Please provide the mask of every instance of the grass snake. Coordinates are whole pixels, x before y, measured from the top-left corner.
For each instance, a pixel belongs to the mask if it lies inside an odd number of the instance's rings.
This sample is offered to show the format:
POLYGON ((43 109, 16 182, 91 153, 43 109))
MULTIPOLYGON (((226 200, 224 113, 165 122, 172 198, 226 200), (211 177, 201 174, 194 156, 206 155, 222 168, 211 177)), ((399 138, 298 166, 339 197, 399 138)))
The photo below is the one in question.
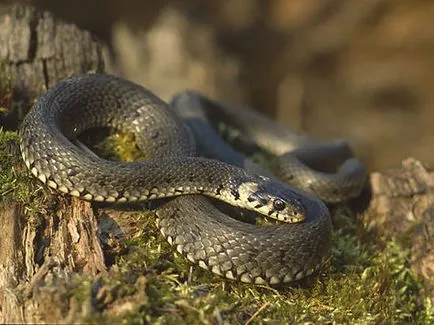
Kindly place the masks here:
MULTIPOLYGON (((20 148, 27 167, 40 180, 58 191, 90 201, 105 202, 124 202, 145 201, 163 198, 173 198, 156 209, 160 231, 172 245, 189 260, 203 268, 230 279, 257 284, 274 284, 292 282, 315 272, 329 256, 332 226, 328 209, 314 191, 297 189, 284 183, 254 164, 246 166, 246 161, 228 158, 228 162, 206 157, 199 157, 192 134, 203 139, 214 139, 214 135, 199 135, 199 126, 207 123, 201 109, 206 99, 197 93, 187 92, 175 97, 170 106, 145 88, 119 77, 106 74, 86 74, 71 77, 62 81, 42 95, 27 115, 20 127, 20 148), (108 127, 134 134, 137 147, 150 159, 139 162, 122 162, 103 159, 75 145, 73 140, 86 129, 108 127), (247 223, 232 218, 215 207, 207 196, 285 223, 263 226, 247 223), (180 115, 187 115, 185 124, 180 115)), ((354 160, 344 171, 343 194, 350 192, 345 187, 345 176, 352 181, 364 173, 354 160)), ((300 155, 294 159, 288 173, 296 178, 300 166, 306 167, 300 155)), ((199 148, 203 149, 205 143, 199 142, 199 148)), ((327 188, 327 181, 321 180, 327 188)), ((208 151, 205 156, 212 156, 208 151)))

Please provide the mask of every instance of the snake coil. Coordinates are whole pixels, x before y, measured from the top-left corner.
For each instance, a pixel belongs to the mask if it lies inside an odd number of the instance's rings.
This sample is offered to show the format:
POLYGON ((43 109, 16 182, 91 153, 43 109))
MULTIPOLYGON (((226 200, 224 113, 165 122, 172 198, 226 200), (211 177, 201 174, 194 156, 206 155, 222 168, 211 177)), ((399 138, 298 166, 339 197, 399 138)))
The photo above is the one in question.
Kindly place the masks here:
MULTIPOLYGON (((331 223, 328 209, 321 200, 311 195, 288 186, 273 178, 250 173, 233 163, 227 163, 214 159, 197 157, 191 132, 173 109, 149 91, 140 86, 116 76, 104 74, 87 74, 65 79, 42 95, 23 121, 20 130, 20 146, 23 158, 30 171, 43 182, 61 192, 91 201, 120 202, 143 201, 169 197, 175 197, 155 210, 161 232, 173 246, 189 260, 203 268, 230 279, 257 284, 272 284, 285 283, 300 279, 315 272, 329 256, 330 250, 331 223), (90 154, 73 144, 72 140, 85 130, 97 127, 110 127, 134 134, 137 145, 151 160, 131 163, 109 161, 90 154), (208 200, 206 196, 280 220, 294 222, 263 227, 238 221, 221 212, 208 200)), ((172 102, 172 107, 194 107, 194 101, 204 99, 191 93, 187 93, 172 102)), ((294 167, 297 175, 300 165, 294 167)), ((294 174, 294 168, 289 173, 294 174)))

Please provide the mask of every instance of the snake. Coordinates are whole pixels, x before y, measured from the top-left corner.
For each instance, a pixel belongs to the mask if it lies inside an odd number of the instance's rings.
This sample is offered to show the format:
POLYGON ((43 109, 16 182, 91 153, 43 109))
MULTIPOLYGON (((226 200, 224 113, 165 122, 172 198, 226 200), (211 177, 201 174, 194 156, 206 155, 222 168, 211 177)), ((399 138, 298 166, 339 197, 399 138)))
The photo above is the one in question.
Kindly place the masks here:
POLYGON ((41 95, 22 122, 19 131, 21 153, 26 166, 35 177, 58 192, 93 202, 122 203, 164 200, 155 210, 159 228, 166 240, 191 262, 222 277, 246 283, 275 285, 299 280, 317 271, 330 257, 332 226, 329 209, 322 199, 310 192, 290 185, 255 167, 248 168, 201 154, 196 145, 194 133, 179 111, 179 107, 198 99, 196 93, 190 91, 176 97, 170 105, 142 86, 118 76, 102 73, 74 75, 61 81, 41 95), (134 135, 136 147, 147 156, 145 161, 128 162, 107 160, 76 145, 75 139, 86 130, 107 127, 134 135), (229 215, 215 205, 215 201, 277 221, 266 225, 247 223, 229 215))
POLYGON ((330 141, 318 141, 300 132, 296 132, 250 109, 235 107, 227 103, 219 102, 194 91, 184 91, 174 96, 170 104, 183 119, 193 133, 200 151, 206 156, 218 159, 243 168, 253 173, 257 173, 271 177, 276 177, 315 196, 329 203, 340 203, 359 196, 365 182, 367 173, 362 162, 355 157, 350 145, 347 141, 340 139, 330 141), (210 121, 217 121, 233 126, 241 137, 241 141, 249 146, 256 145, 275 156, 275 160, 272 164, 273 173, 254 162, 241 153, 235 150, 222 139, 210 121))

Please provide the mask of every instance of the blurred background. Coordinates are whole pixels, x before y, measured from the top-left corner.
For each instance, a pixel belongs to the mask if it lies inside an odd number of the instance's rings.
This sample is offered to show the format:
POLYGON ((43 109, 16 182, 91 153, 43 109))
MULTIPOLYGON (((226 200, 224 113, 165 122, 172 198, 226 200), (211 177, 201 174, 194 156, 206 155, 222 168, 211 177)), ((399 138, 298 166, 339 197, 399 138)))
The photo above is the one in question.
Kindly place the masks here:
POLYGON ((307 132, 318 139, 345 138, 352 143, 356 152, 371 170, 381 170, 399 165, 403 158, 411 156, 434 165, 434 1, 430 0, 225 0, 173 0, 93 0, 38 0, 21 2, 35 4, 39 9, 51 11, 55 16, 89 30, 107 45, 106 56, 106 70, 115 72, 144 85, 166 100, 182 89, 191 88, 199 90, 211 97, 254 108, 290 127, 307 132))

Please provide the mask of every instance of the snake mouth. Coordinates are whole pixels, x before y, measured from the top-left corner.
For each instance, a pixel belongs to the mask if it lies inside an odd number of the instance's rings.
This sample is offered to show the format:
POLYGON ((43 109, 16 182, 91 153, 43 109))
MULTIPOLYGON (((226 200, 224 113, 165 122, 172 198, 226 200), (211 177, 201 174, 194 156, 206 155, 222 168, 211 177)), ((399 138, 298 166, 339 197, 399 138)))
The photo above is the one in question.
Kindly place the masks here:
POLYGON ((261 226, 266 226, 281 225, 291 223, 297 223, 301 221, 300 219, 296 219, 296 221, 292 222, 287 222, 280 220, 273 216, 264 215, 263 213, 249 209, 232 205, 216 198, 208 197, 206 198, 221 212, 227 215, 236 220, 249 224, 261 226))
MULTIPOLYGON (((217 198, 209 197, 205 198, 210 201, 214 207, 224 214, 229 216, 234 219, 247 224, 265 226, 270 226, 280 224, 286 224, 286 222, 280 221, 275 218, 264 215, 262 213, 248 209, 240 207, 234 206, 221 200, 217 198)), ((148 208, 152 210, 156 210, 162 207, 168 203, 173 200, 177 200, 177 197, 172 197, 168 198, 163 198, 151 200, 148 203, 148 208)))

